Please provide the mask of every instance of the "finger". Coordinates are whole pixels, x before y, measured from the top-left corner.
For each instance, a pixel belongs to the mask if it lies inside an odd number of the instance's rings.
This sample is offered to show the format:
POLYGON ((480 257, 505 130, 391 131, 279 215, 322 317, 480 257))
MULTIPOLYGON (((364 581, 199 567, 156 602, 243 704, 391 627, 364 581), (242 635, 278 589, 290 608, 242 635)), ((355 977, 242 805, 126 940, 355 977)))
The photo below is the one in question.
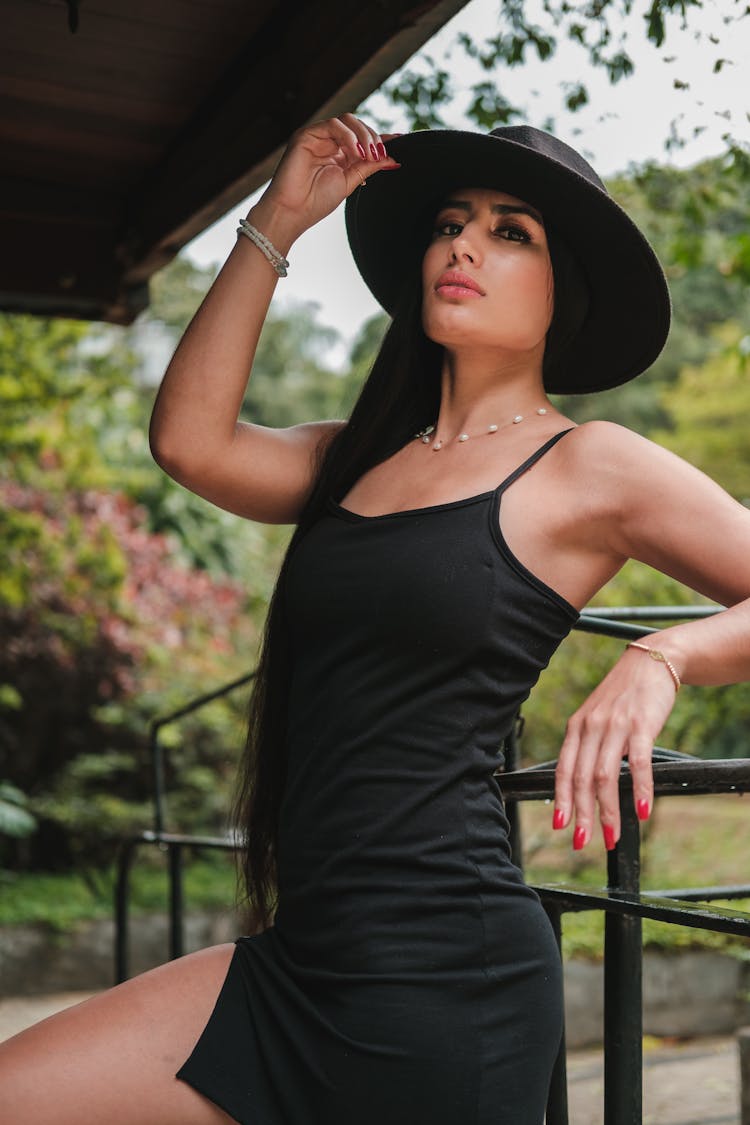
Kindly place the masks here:
POLYGON ((380 134, 374 130, 367 127, 368 133, 368 142, 365 146, 368 152, 368 159, 376 162, 389 159, 384 143, 380 134))
POLYGON ((587 714, 583 720, 581 738, 573 780, 573 800, 575 815, 575 829, 573 839, 573 846, 576 851, 582 849, 592 838, 595 815, 595 785, 594 774, 602 743, 603 735, 602 725, 595 714, 587 714))
POLYGON ((574 714, 569 719, 566 725, 566 732, 561 746, 555 771, 555 790, 553 820, 553 829, 561 829, 566 827, 570 820, 573 806, 573 780, 580 740, 579 722, 574 714))
POLYGON ((628 729, 619 715, 613 715, 596 762, 594 778, 596 798, 599 808, 599 814, 605 846, 609 850, 613 849, 621 833, 619 786, 622 762, 627 746, 628 729))
MULTIPOLYGON (((372 130, 362 121, 353 114, 349 113, 343 113, 340 119, 350 130, 356 138, 355 142, 358 158, 370 162, 375 162, 382 158, 377 147, 380 142, 380 138, 376 132, 372 130)), ((382 150, 385 156, 384 146, 382 150)))
MULTIPOLYGON (((369 132, 362 122, 352 114, 346 113, 338 117, 333 117, 320 124, 340 150, 347 164, 369 159, 368 147, 370 139, 369 132)), ((342 162, 339 157, 337 163, 342 162)))
POLYGON ((638 730, 631 732, 628 742, 628 761, 632 779, 633 799, 637 815, 642 820, 647 819, 653 806, 653 768, 652 763, 653 743, 650 737, 638 730))
POLYGON ((385 141, 404 134, 400 133, 386 133, 380 134, 375 130, 366 125, 363 121, 352 114, 343 114, 341 118, 346 118, 351 128, 357 132, 359 143, 362 147, 358 151, 360 158, 372 162, 380 162, 387 159, 396 164, 386 151, 385 141))

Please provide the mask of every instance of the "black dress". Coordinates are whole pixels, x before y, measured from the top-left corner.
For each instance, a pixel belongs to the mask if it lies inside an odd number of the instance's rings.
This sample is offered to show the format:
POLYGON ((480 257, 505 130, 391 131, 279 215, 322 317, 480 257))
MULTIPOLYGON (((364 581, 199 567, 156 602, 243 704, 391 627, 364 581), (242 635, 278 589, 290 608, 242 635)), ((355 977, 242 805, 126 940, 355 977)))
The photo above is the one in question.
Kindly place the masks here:
POLYGON ((259 935, 240 937, 212 1015, 194 1050, 177 1074, 244 1125, 541 1125, 562 1025, 561 963, 551 926, 538 898, 511 861, 503 799, 494 771, 502 762, 500 746, 520 705, 579 615, 575 607, 526 569, 507 547, 498 523, 501 493, 567 431, 554 435, 495 489, 457 501, 372 517, 355 514, 330 498, 326 515, 314 524, 289 561, 287 599, 293 659, 288 721, 289 771, 280 820, 279 903, 273 926, 259 935))

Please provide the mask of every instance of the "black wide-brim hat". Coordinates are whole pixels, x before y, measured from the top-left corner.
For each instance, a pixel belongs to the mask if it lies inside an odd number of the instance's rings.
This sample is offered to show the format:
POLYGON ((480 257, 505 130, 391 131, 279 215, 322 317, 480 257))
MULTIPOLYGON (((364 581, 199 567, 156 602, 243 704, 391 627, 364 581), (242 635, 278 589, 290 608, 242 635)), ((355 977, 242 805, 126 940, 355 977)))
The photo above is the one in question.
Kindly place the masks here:
POLYGON ((448 190, 459 187, 493 188, 520 198, 540 210, 547 230, 561 239, 579 264, 588 287, 589 307, 582 325, 565 350, 565 362, 545 388, 550 393, 584 393, 619 386, 646 370, 662 351, 670 329, 671 303, 665 275, 654 251, 642 232, 611 196, 593 168, 573 148, 548 133, 530 126, 499 127, 487 134, 449 129, 420 130, 389 140, 386 151, 403 166, 392 172, 375 172, 347 198, 345 208, 346 229, 354 260, 368 288, 386 312, 393 316, 407 270, 427 248, 437 205, 448 190))

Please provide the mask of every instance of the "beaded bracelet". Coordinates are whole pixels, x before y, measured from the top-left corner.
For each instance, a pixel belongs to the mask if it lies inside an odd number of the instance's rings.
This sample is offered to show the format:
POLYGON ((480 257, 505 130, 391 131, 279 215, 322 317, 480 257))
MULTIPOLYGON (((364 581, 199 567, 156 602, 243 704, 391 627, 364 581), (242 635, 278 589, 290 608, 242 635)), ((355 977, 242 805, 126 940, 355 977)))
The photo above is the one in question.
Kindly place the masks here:
POLYGON ((258 246, 274 267, 275 270, 280 277, 287 277, 288 260, 279 253, 267 237, 245 219, 240 219, 236 233, 245 235, 258 246))
POLYGON ((646 652, 656 661, 664 663, 673 679, 676 692, 679 692, 681 685, 680 677, 672 662, 660 651, 637 642, 630 642, 625 646, 628 648, 636 648, 646 652))

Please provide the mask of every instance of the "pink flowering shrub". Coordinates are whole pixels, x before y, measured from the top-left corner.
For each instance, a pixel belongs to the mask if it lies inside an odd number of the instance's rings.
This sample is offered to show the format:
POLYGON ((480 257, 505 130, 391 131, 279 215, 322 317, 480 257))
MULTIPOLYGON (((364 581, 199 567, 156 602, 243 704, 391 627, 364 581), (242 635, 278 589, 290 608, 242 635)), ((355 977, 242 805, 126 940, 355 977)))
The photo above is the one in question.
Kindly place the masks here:
MULTIPOLYGON (((146 511, 124 494, 92 489, 61 491, 0 481, 0 539, 4 545, 0 578, 0 778, 25 792, 41 825, 35 836, 0 844, 0 860, 10 866, 65 866, 99 846, 103 835, 149 824, 150 775, 147 748, 148 720, 250 669, 255 662, 257 639, 241 584, 180 564, 172 539, 146 531, 146 511)), ((241 737, 244 706, 232 699, 164 734, 171 743, 172 786, 178 786, 173 807, 182 828, 212 828, 225 807, 241 737)))

